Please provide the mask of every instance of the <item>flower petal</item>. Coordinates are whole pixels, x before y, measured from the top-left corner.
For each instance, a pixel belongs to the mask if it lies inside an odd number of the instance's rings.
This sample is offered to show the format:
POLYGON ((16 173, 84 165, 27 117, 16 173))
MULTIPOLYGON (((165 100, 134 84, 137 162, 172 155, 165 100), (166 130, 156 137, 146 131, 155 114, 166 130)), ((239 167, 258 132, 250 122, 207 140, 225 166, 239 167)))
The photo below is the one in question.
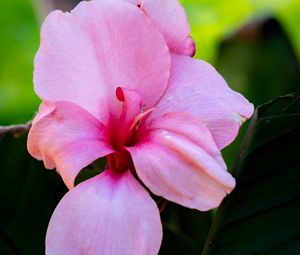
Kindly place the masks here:
POLYGON ((167 112, 186 112, 193 116, 201 119, 207 126, 210 130, 218 147, 222 149, 234 140, 238 132, 240 125, 253 114, 253 105, 248 102, 242 95, 230 89, 224 80, 212 66, 203 61, 193 59, 185 56, 173 55, 172 60, 171 76, 168 88, 155 110, 149 116, 148 121, 155 119, 167 112))
POLYGON ((217 147, 211 133, 205 124, 201 120, 190 115, 182 112, 173 112, 171 113, 167 113, 152 121, 149 126, 145 126, 145 130, 140 130, 141 137, 146 133, 152 132, 156 130, 166 130, 178 135, 180 135, 184 137, 191 142, 198 146, 205 151, 219 163, 222 168, 226 171, 227 169, 226 165, 223 159, 220 151, 217 147))
POLYGON ((174 53, 190 56, 194 56, 195 52, 195 44, 193 40, 190 35, 190 25, 189 27, 187 16, 183 8, 177 0, 125 0, 131 3, 138 6, 142 9, 157 26, 164 36, 171 52, 174 53))
POLYGON ((141 99, 148 107, 152 107, 159 99, 167 87, 170 69, 170 56, 168 48, 162 35, 153 23, 137 8, 123 1, 113 2, 105 0, 97 1, 81 2, 70 14, 59 11, 52 12, 46 19, 41 30, 41 45, 35 59, 34 83, 36 92, 43 100, 52 101, 67 101, 75 103, 87 110, 106 125, 110 113, 118 103, 115 94, 116 88, 120 86, 136 90, 141 95, 141 99))
POLYGON ((158 208, 147 192, 134 178, 129 171, 122 174, 115 173, 111 170, 107 170, 99 175, 80 184, 66 194, 57 207, 52 217, 48 228, 46 240, 46 255, 53 255, 61 254, 68 255, 93 255, 97 254, 110 255, 157 255, 162 239, 162 230, 158 208))
POLYGON ((29 133, 28 140, 28 149, 31 155, 39 160, 43 160, 46 167, 50 169, 57 168, 65 183, 69 188, 73 187, 75 179, 80 170, 97 159, 113 152, 112 148, 106 143, 105 128, 101 123, 85 110, 75 104, 63 102, 52 103, 46 102, 41 105, 39 114, 35 119, 29 133))
POLYGON ((155 194, 187 207, 194 208, 203 211, 205 211, 218 206, 222 200, 235 186, 235 180, 212 156, 196 144, 182 135, 163 130, 159 130, 146 137, 135 146, 127 148, 131 154, 138 175, 146 186, 155 194))

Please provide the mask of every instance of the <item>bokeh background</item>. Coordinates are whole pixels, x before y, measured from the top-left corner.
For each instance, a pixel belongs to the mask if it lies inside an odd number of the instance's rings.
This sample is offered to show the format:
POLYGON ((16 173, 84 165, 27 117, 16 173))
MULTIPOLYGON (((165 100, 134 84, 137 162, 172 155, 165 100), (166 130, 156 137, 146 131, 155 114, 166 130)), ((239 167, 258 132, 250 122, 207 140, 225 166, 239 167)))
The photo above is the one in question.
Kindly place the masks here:
MULTIPOLYGON (((213 64, 224 77, 232 88, 242 93, 256 106, 260 105, 281 95, 300 90, 300 0, 180 0, 186 10, 191 25, 192 35, 196 42, 197 48, 196 58, 203 59, 213 64)), ((45 16, 54 9, 70 10, 79 0, 18 0, 8 1, 0 0, 0 125, 7 125, 25 123, 32 119, 40 102, 33 90, 32 78, 33 70, 33 59, 39 45, 39 28, 45 16)), ((201 249, 206 238, 211 221, 211 213, 200 213, 177 206, 170 203, 162 215, 164 223, 166 240, 163 244, 161 254, 198 254, 201 249), (186 252, 188 248, 191 253, 186 252)), ((230 171, 234 166, 247 125, 246 124, 235 142, 223 151, 226 162, 230 171)), ((49 215, 58 202, 54 201, 49 210, 49 215)), ((16 236, 22 240, 23 236, 18 237, 17 230, 10 236, 16 236)), ((30 242, 26 242, 26 247, 31 250, 30 242)), ((40 238, 41 243, 44 238, 41 231, 40 238)), ((49 216, 45 217, 45 227, 49 216)))

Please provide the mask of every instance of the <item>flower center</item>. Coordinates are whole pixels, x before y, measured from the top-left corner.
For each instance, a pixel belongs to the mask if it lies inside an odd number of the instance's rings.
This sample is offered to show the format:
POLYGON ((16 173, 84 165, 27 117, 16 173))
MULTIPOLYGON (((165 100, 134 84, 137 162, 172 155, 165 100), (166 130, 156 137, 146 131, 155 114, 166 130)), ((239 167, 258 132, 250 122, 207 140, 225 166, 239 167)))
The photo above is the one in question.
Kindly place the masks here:
POLYGON ((134 139, 136 131, 138 130, 141 124, 143 118, 150 114, 154 109, 155 108, 151 108, 146 111, 141 110, 141 113, 137 115, 128 129, 127 134, 127 136, 126 136, 123 144, 126 146, 130 146, 134 145, 134 139))
POLYGON ((109 135, 110 143, 116 152, 107 156, 108 163, 111 169, 121 172, 128 170, 134 171, 134 168, 131 157, 129 153, 126 149, 126 147, 134 146, 135 145, 138 134, 137 132, 140 127, 142 120, 152 112, 154 108, 144 109, 145 107, 140 100, 140 96, 137 92, 132 90, 118 87, 116 91, 116 95, 117 99, 121 102, 121 107, 117 114, 113 114, 108 129, 110 133, 109 135))
POLYGON ((119 172, 124 172, 128 170, 134 170, 134 168, 132 160, 130 154, 125 150, 121 151, 119 151, 111 154, 107 156, 107 160, 109 165, 109 168, 119 172))

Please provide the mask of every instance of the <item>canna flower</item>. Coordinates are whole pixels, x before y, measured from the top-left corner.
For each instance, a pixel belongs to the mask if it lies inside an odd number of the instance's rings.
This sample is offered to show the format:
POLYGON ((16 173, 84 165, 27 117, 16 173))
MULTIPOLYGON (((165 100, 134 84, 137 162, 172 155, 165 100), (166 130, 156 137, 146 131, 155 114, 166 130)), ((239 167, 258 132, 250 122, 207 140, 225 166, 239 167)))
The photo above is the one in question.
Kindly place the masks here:
POLYGON ((162 229, 158 207, 148 192, 187 207, 205 211, 218 206, 222 200, 235 186, 235 179, 228 173, 220 151, 234 140, 243 121, 253 114, 253 106, 241 95, 231 90, 223 79, 210 64, 191 58, 195 50, 184 11, 176 1, 162 1, 146 0, 142 1, 103 0, 80 3, 70 14, 55 10, 46 18, 41 31, 41 44, 35 59, 34 84, 37 95, 43 100, 28 136, 28 149, 32 156, 43 161, 47 169, 56 169, 70 190, 62 199, 53 214, 48 227, 46 239, 46 255, 154 255, 158 253, 162 238, 162 229), (102 173, 74 187, 74 181, 79 172, 95 160, 102 157, 107 157, 108 167, 102 173))

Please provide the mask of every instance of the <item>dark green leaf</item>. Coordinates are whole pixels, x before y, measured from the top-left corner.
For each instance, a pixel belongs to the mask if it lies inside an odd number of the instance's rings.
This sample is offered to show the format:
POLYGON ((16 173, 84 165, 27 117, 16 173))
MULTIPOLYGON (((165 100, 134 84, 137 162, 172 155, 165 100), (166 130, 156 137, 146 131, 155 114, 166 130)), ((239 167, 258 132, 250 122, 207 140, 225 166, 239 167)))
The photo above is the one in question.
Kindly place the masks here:
MULTIPOLYGON (((300 68, 296 56, 289 38, 281 25, 275 18, 270 17, 264 18, 256 19, 247 24, 227 38, 221 44, 217 64, 217 68, 232 88, 240 92, 251 102, 256 106, 283 95, 300 89, 300 68)), ((246 129, 244 126, 235 142, 223 151, 224 158, 230 170, 231 169, 239 152, 241 141, 246 129)))
POLYGON ((177 255, 199 255, 199 250, 202 250, 211 224, 211 212, 200 212, 196 210, 185 208, 179 205, 168 202, 165 209, 161 215, 163 223, 163 240, 159 255, 170 255, 168 254, 177 255))
POLYGON ((1 203, 0 218, 0 254, 7 255, 40 255, 44 254, 44 245, 47 226, 53 211, 59 201, 66 191, 66 189, 60 178, 55 171, 50 171, 45 169, 42 162, 37 161, 30 156, 27 151, 26 146, 27 132, 18 135, 12 134, 21 130, 17 128, 10 132, 5 131, 0 137, 0 160, 1 164, 0 175, 1 184, 0 185, 0 199, 1 203))
POLYGON ((203 255, 255 255, 259 254, 268 255, 294 255, 300 253, 300 149, 300 94, 293 94, 275 100, 258 108, 247 133, 245 145, 241 153, 239 163, 234 174, 237 181, 236 189, 232 193, 223 203, 218 210, 204 250, 203 255))
POLYGON ((105 157, 95 160, 92 164, 91 164, 87 167, 81 170, 77 176, 75 180, 75 186, 82 182, 95 176, 99 174, 104 171, 107 167, 106 166, 107 162, 105 157))

